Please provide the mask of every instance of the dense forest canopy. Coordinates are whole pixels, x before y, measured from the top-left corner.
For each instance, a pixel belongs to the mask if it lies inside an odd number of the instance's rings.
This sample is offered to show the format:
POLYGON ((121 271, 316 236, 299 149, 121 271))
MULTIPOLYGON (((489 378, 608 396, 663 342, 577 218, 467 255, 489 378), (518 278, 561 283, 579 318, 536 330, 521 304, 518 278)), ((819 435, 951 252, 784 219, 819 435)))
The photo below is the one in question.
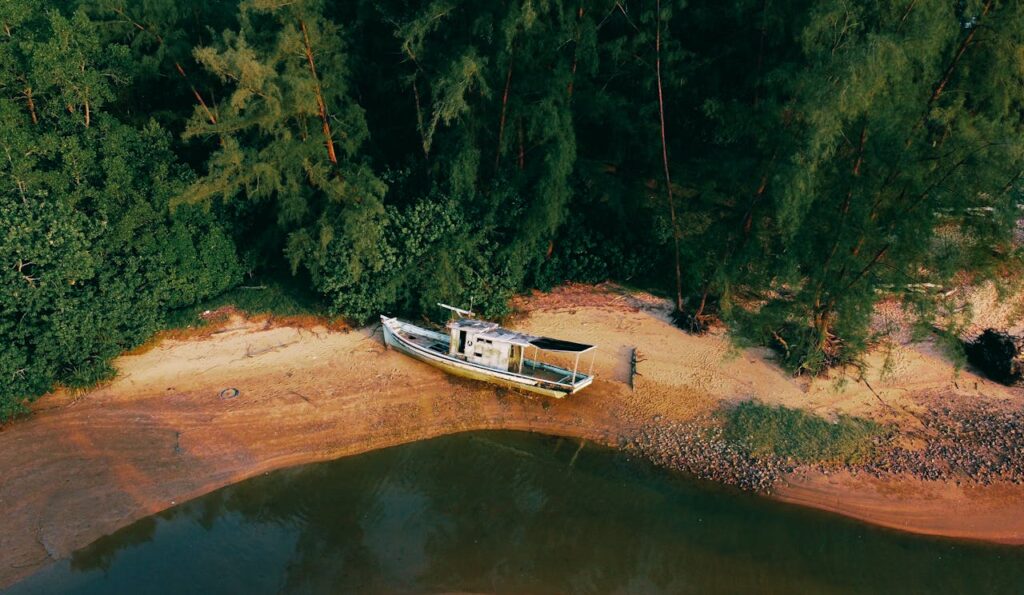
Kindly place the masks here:
POLYGON ((0 210, 7 225, 0 239, 0 420, 57 383, 85 386, 111 374, 109 359, 161 329, 169 312, 224 292, 249 276, 287 275, 321 295, 333 313, 363 322, 380 312, 421 314, 437 301, 468 305, 500 317, 514 292, 565 282, 614 280, 664 291, 676 299, 679 319, 698 331, 710 315, 727 322, 739 335, 777 347, 787 368, 813 373, 854 360, 868 345, 870 308, 882 296, 899 296, 926 314, 937 307, 928 291, 964 274, 979 280, 1008 274, 1019 257, 1011 240, 1019 213, 1024 165, 1024 4, 1014 0, 515 0, 501 3, 448 0, 5 0, 0 6, 0 210))

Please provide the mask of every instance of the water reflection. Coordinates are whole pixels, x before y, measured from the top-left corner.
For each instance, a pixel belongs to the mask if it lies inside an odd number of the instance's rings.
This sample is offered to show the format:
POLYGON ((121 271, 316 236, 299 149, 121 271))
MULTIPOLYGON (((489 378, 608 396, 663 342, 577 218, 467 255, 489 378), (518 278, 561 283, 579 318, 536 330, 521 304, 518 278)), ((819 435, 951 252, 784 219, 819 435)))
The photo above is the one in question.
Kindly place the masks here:
POLYGON ((1024 592, 1024 549, 984 546, 913 537, 871 528, 838 518, 692 484, 615 453, 588 447, 575 457, 576 443, 514 432, 454 436, 275 473, 232 486, 137 523, 99 541, 13 588, 11 592, 147 593, 210 592, 470 592, 679 593, 1024 592))

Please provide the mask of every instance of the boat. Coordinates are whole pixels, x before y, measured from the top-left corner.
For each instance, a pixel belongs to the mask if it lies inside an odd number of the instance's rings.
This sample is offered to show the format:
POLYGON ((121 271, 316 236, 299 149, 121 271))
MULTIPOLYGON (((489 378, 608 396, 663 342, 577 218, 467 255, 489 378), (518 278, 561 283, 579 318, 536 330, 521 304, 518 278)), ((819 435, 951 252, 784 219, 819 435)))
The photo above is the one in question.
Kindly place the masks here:
POLYGON ((546 337, 529 335, 500 327, 497 323, 477 319, 472 312, 443 304, 437 304, 457 315, 445 325, 446 333, 421 327, 394 317, 380 315, 384 338, 387 346, 454 375, 558 398, 576 393, 590 385, 594 380, 593 363, 596 346, 546 337), (567 354, 575 360, 572 370, 540 361, 541 353, 567 354), (579 370, 580 358, 587 353, 591 354, 588 371, 584 373, 579 370))

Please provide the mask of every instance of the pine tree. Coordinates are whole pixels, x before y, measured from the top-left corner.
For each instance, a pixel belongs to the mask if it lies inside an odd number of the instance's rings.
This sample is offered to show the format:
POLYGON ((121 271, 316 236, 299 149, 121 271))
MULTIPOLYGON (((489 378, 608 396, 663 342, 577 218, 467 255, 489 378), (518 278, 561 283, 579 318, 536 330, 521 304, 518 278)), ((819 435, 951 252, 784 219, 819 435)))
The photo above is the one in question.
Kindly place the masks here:
POLYGON ((322 289, 329 276, 343 274, 358 282, 365 271, 378 271, 385 263, 381 248, 384 219, 382 198, 386 188, 359 153, 368 136, 363 109, 353 97, 347 80, 348 68, 343 32, 324 15, 322 2, 308 1, 285 4, 249 0, 241 5, 238 31, 226 31, 218 45, 196 48, 195 59, 231 89, 231 95, 220 102, 216 124, 210 121, 204 109, 197 108, 185 132, 186 138, 213 137, 221 144, 208 161, 208 174, 198 180, 181 197, 190 202, 243 200, 275 222, 284 238, 282 248, 294 271, 304 267, 322 289))
POLYGON ((981 270, 988 257, 978 248, 1008 241, 1016 198, 1012 182, 1021 171, 1021 92, 1006 90, 991 73, 1019 72, 1019 55, 1009 50, 1021 44, 1020 7, 1016 3, 978 2, 961 5, 935 1, 896 7, 888 2, 815 2, 799 34, 801 71, 786 66, 773 90, 789 102, 780 125, 788 137, 769 186, 781 258, 776 259, 774 285, 784 296, 770 299, 757 315, 763 330, 781 344, 792 366, 812 372, 852 358, 867 346, 869 316, 879 290, 905 291, 925 283, 942 285, 965 266, 981 270), (1001 48, 1008 56, 995 56, 988 48, 1001 48), (940 248, 945 243, 959 245, 953 250, 940 248), (965 262, 965 253, 979 259, 965 262))

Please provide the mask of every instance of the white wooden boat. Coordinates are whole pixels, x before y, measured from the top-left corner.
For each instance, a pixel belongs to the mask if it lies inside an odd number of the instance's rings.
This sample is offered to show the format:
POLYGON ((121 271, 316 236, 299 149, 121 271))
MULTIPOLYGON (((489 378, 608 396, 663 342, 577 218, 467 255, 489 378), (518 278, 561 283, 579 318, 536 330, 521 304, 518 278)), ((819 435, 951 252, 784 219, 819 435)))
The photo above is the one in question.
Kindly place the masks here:
POLYGON ((463 315, 447 324, 447 333, 430 330, 393 318, 381 315, 381 319, 385 342, 388 346, 455 375, 520 389, 558 398, 578 392, 593 382, 593 362, 595 346, 549 338, 528 335, 505 329, 495 323, 469 318, 470 312, 441 305, 463 315), (539 361, 542 352, 563 353, 574 358, 574 368, 570 369, 539 361), (591 353, 588 372, 584 374, 579 369, 580 356, 591 353), (532 348, 533 359, 527 358, 532 348))

